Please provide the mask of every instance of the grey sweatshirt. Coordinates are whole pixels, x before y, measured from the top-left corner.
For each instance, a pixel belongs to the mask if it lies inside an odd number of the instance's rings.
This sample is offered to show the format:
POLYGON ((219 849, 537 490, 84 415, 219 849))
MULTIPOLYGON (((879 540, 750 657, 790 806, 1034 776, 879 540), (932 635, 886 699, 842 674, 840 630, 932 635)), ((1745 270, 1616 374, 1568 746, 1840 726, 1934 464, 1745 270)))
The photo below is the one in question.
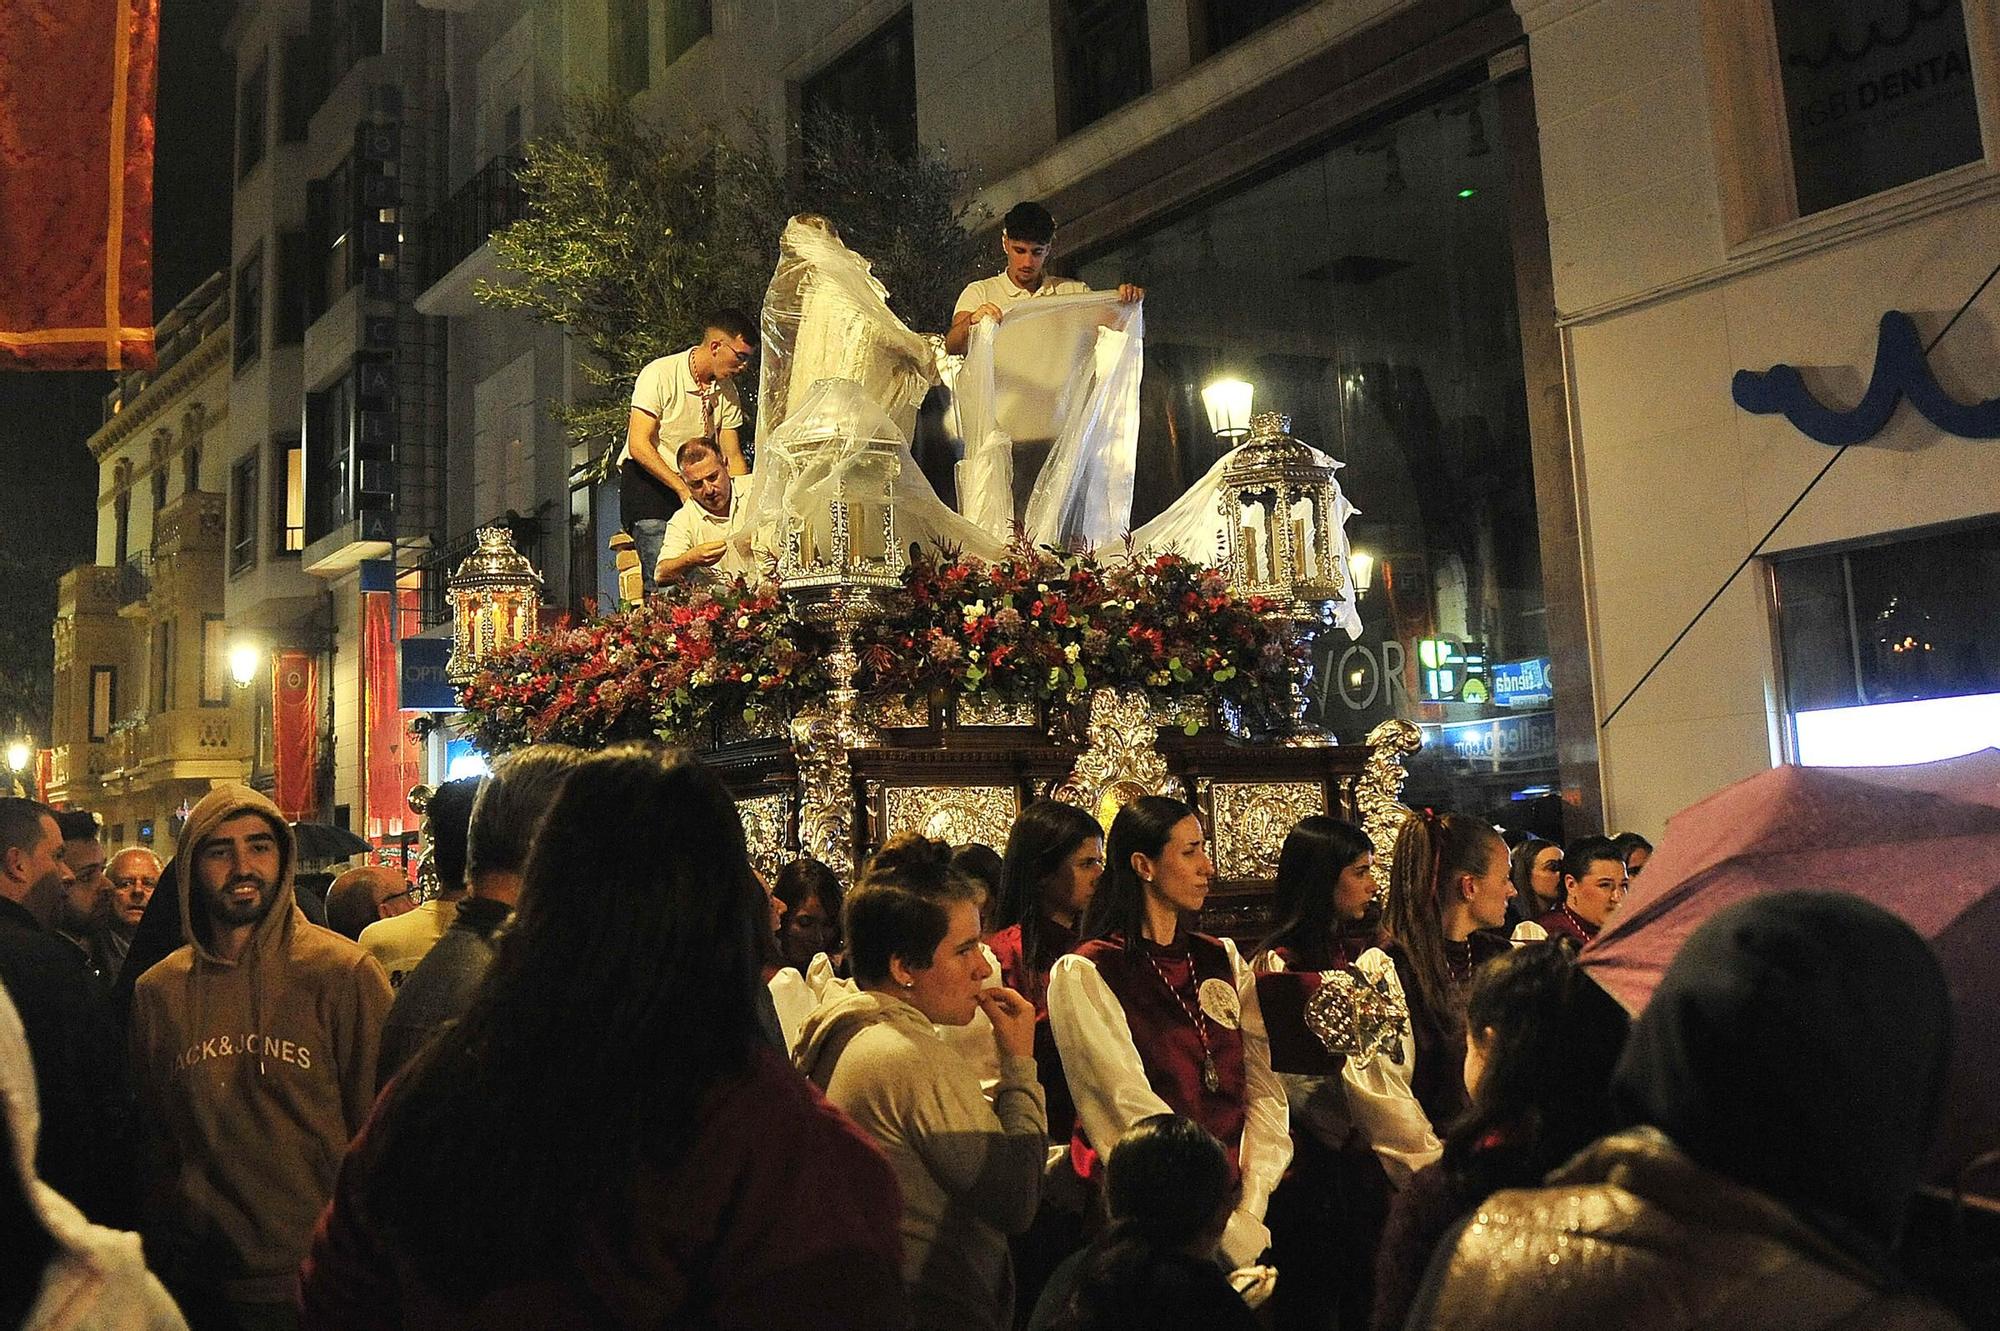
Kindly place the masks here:
POLYGON ((1046 1111, 1033 1057, 1003 1058, 991 1106, 982 1094, 978 1070, 938 1038, 930 1022, 916 1008, 892 996, 864 992, 831 997, 806 1020, 797 1050, 797 1066, 845 1113, 880 1144, 895 1170, 903 1195, 904 1281, 909 1288, 918 1331, 946 1328, 1004 1331, 1011 1325, 1014 1288, 1006 1236, 1025 1230, 1035 1214, 1046 1151, 1046 1111))

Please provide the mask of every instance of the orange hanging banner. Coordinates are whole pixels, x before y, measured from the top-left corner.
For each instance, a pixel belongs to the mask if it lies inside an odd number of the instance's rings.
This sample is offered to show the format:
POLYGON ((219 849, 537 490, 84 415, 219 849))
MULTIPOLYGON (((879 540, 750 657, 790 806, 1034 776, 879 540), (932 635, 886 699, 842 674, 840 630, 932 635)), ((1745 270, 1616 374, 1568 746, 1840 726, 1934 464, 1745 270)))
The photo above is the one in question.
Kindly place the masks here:
POLYGON ((159 0, 7 0, 0 26, 0 256, 6 256, 7 280, 0 284, 0 369, 28 370, 149 368, 153 365, 152 258, 152 193, 159 0))
POLYGON ((313 820, 318 814, 315 795, 317 786, 319 697, 316 657, 302 650, 286 650, 273 653, 273 735, 274 801, 288 821, 313 820))

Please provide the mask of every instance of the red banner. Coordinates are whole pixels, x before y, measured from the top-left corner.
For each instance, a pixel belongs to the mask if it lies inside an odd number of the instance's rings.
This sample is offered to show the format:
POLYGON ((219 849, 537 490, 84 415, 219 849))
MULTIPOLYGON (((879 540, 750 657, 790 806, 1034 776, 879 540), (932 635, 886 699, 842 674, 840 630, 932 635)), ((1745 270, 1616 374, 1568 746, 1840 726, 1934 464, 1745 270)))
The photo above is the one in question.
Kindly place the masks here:
MULTIPOLYGON (((408 807, 407 792, 421 781, 422 742, 412 733, 409 722, 412 718, 400 710, 399 618, 390 592, 362 592, 366 776, 364 837, 378 843, 418 828, 421 820, 408 807)), ((406 616, 414 616, 418 607, 415 591, 399 593, 406 616)))
POLYGON ((7 0, 0 24, 0 255, 6 256, 7 279, 0 283, 0 369, 114 369, 153 366, 152 193, 159 0, 7 0))
POLYGON ((303 650, 284 650, 273 653, 274 800, 284 817, 292 822, 317 818, 316 798, 319 698, 316 657, 303 650))

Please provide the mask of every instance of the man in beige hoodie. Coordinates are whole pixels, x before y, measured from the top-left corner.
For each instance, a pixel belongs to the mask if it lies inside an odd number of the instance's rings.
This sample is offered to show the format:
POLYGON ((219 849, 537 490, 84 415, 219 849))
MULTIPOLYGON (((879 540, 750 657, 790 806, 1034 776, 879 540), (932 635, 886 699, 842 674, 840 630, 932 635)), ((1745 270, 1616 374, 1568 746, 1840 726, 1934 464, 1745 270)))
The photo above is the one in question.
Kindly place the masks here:
POLYGON ((131 1047, 143 1119, 150 1133, 144 1226, 150 1256, 194 1323, 277 1329, 293 1324, 297 1271, 345 1150, 372 1106, 379 1034, 393 994, 381 966, 357 945, 307 921, 293 898, 294 841, 289 828, 273 803, 245 786, 225 785, 210 792, 191 812, 177 852, 184 945, 138 979, 132 1012, 131 1047))

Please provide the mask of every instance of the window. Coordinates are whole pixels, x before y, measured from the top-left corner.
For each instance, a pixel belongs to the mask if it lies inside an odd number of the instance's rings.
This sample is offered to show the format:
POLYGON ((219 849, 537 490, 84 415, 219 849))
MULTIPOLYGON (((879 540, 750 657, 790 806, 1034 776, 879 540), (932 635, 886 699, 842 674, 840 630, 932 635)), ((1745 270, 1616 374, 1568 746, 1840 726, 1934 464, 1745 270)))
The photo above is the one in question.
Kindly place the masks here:
POLYGON ((299 440, 274 440, 273 446, 274 459, 272 509, 277 519, 273 527, 273 552, 282 555, 296 555, 304 549, 305 506, 304 451, 299 440))
POLYGON ((151 687, 150 710, 156 714, 168 710, 171 704, 173 623, 169 620, 155 624, 151 637, 151 687))
POLYGON ((282 137, 285 142, 301 142, 307 137, 311 117, 324 99, 326 63, 324 48, 310 36, 288 38, 285 43, 280 92, 282 137))
POLYGON ((670 65, 712 30, 712 0, 666 0, 665 49, 665 62, 670 65))
POLYGON ((1197 28, 1197 37, 1206 41, 1197 54, 1211 55, 1258 31, 1278 19, 1303 7, 1307 0, 1205 0, 1199 6, 1200 19, 1197 28))
POLYGON ((1805 216, 1979 159, 1982 151, 1966 24, 1960 0, 1773 0, 1772 9, 1798 213, 1805 216))
POLYGON ((230 556, 229 564, 232 574, 255 566, 256 560, 257 512, 257 458, 253 455, 242 459, 232 468, 231 479, 229 523, 230 556))
POLYGON ((88 709, 88 739, 93 742, 108 740, 117 717, 116 671, 114 667, 94 664, 90 670, 90 691, 88 709))
POLYGON ((1797 760, 1809 764, 1862 765, 1929 761, 1981 748, 2000 732, 2000 659, 1990 629, 2000 618, 2000 524, 1990 524, 1772 562, 1787 718, 1797 760))
POLYGON ((202 621, 202 692, 201 701, 203 706, 222 706, 229 704, 231 680, 228 665, 228 632, 225 618, 221 615, 204 615, 202 621))
POLYGON ((261 351, 261 335, 264 301, 263 253, 261 243, 237 270, 233 312, 234 366, 239 371, 257 358, 261 351))
POLYGON ((359 60, 382 53, 384 18, 382 0, 311 0, 311 29, 313 38, 323 51, 322 100, 359 60))
POLYGON ((1151 79, 1146 0, 1056 0, 1056 16, 1064 76, 1061 82, 1063 130, 1067 133, 1080 129, 1149 91, 1151 79))
POLYGON ((268 65, 261 59, 252 74, 239 86, 237 114, 237 143, 238 179, 245 177, 263 160, 268 132, 268 65))
POLYGON ((279 282, 274 323, 274 341, 277 346, 297 345, 302 342, 308 319, 307 311, 311 301, 310 250, 305 232, 287 231, 278 236, 278 252, 279 282))
POLYGON ((308 323, 324 314, 355 282, 353 231, 357 210, 352 157, 347 157, 324 179, 309 183, 307 202, 308 222, 305 290, 309 293, 303 316, 308 323))
POLYGON ((150 482, 153 512, 157 516, 166 505, 168 489, 168 470, 164 458, 155 463, 150 482))
POLYGON ((607 0, 608 45, 612 89, 621 97, 630 97, 650 87, 650 0, 607 0))
POLYGON ((114 563, 121 566, 127 561, 130 551, 130 496, 129 489, 121 485, 114 498, 115 532, 114 563))
POLYGON ((354 512, 353 493, 355 402, 355 380, 351 372, 326 389, 306 395, 304 452, 305 512, 304 541, 310 544, 351 520, 354 512))
MULTIPOLYGON (((1720 177, 1724 232, 1730 244, 1740 244, 1796 220, 1982 159, 1983 151, 1964 0, 1704 0, 1705 50, 1710 71, 1710 112, 1720 177)), ((1986 0, 1974 0, 1974 15, 1986 13, 1986 0)))
POLYGON ((911 14, 907 10, 801 86, 801 113, 809 121, 831 113, 877 135, 885 148, 904 156, 914 156, 918 145, 914 45, 911 14))
POLYGON ((186 445, 182 453, 184 493, 193 493, 201 490, 201 467, 202 453, 201 444, 197 441, 186 445))

